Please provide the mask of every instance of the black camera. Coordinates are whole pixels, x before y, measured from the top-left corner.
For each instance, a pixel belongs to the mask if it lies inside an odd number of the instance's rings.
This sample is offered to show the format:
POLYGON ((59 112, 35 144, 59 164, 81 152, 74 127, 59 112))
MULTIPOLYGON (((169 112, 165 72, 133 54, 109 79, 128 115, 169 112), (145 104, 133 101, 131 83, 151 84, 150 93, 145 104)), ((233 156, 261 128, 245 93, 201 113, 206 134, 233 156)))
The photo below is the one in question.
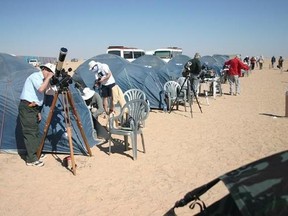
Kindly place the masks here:
POLYGON ((99 85, 98 86, 101 84, 100 81, 101 79, 104 75, 102 71, 98 72, 97 75, 98 79, 96 80, 95 81, 95 85, 99 85))

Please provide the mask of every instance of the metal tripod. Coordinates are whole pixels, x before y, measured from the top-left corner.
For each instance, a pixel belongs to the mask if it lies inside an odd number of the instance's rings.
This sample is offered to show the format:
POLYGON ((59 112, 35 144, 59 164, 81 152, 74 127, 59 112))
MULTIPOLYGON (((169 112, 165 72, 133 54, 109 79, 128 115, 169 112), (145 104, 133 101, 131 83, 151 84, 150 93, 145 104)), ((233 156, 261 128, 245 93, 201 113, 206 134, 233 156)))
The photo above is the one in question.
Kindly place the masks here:
MULTIPOLYGON (((199 108, 202 114, 202 109, 198 100, 198 98, 194 89, 194 88, 191 88, 190 83, 190 76, 186 76, 184 81, 180 89, 178 93, 177 91, 177 96, 173 102, 171 108, 170 107, 169 112, 170 114, 174 106, 178 99, 179 95, 183 89, 183 86, 184 88, 186 81, 187 83, 187 87, 188 91, 187 96, 188 94, 188 100, 190 109, 191 119, 193 116, 192 110, 192 106, 191 89, 192 89, 193 95, 195 98, 199 108)), ((186 103, 186 101, 183 102, 186 103)))
POLYGON ((73 99, 69 90, 66 86, 64 89, 56 92, 53 99, 44 129, 44 133, 41 140, 40 145, 37 152, 37 157, 40 158, 41 153, 43 149, 45 139, 47 135, 48 131, 53 115, 56 103, 60 94, 62 94, 63 98, 63 104, 65 121, 69 144, 71 161, 72 165, 71 171, 72 171, 75 176, 76 174, 76 166, 75 162, 73 146, 72 137, 71 122, 69 112, 69 103, 77 123, 77 125, 80 131, 85 144, 85 146, 88 152, 89 156, 93 156, 85 134, 83 130, 83 126, 81 122, 78 114, 76 111, 73 99))

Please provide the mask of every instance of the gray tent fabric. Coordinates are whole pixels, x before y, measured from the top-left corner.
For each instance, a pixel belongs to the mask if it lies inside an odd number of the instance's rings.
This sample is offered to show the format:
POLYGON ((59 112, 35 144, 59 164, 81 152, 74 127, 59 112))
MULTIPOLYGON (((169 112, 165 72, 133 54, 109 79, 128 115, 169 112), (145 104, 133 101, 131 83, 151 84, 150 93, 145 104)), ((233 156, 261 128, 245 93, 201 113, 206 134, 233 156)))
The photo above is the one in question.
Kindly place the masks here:
MULTIPOLYGON (((23 153, 26 151, 21 130, 20 123, 18 117, 18 107, 20 100, 20 95, 26 79, 29 75, 38 70, 21 59, 4 53, 0 53, 0 153, 23 153)), ((45 142, 43 151, 47 152, 64 153, 70 152, 69 145, 65 130, 66 126, 64 120, 64 116, 61 95, 60 93, 54 112, 45 142)), ((77 110, 90 147, 99 143, 93 138, 96 137, 96 133, 93 127, 92 117, 81 96, 79 91, 72 83, 69 87, 70 92, 74 101, 76 110, 77 110)), ((73 145, 75 154, 87 154, 87 149, 85 148, 83 139, 80 133, 75 119, 71 113, 72 134, 73 145)), ((50 110, 50 106, 54 96, 46 96, 45 99, 42 111, 42 120, 40 124, 40 130, 42 133, 50 110)))
MULTIPOLYGON (((117 83, 123 92, 132 88, 140 89, 145 92, 150 104, 150 108, 155 109, 163 108, 164 101, 163 98, 163 87, 166 82, 172 80, 176 80, 181 77, 184 66, 191 58, 186 55, 178 55, 173 58, 167 63, 158 57, 150 55, 141 56, 130 63, 130 62, 116 55, 108 54, 103 54, 91 58, 82 63, 75 72, 73 76, 73 80, 79 83, 84 87, 88 87, 93 88, 95 79, 94 75, 89 69, 88 63, 92 60, 107 64, 110 68, 117 83)), ((218 61, 210 56, 205 56, 201 61, 202 63, 206 63, 213 69, 220 73, 224 63, 222 61, 218 61)))
POLYGON ((221 71, 223 68, 225 61, 226 61, 230 58, 228 56, 224 55, 218 55, 208 56, 208 55, 200 58, 201 64, 204 65, 210 69, 213 69, 217 74, 219 76, 221 75, 221 71))
POLYGON ((155 69, 156 71, 160 69, 167 64, 166 63, 166 62, 162 60, 162 59, 157 56, 151 55, 144 55, 138 58, 133 61, 132 62, 132 63, 144 66, 146 67, 155 69))
POLYGON ((112 72, 116 82, 122 90, 124 92, 130 89, 135 88, 140 89, 145 92, 146 96, 149 101, 151 108, 160 108, 162 101, 160 92, 161 93, 163 86, 153 68, 151 68, 136 64, 128 62, 128 61, 116 55, 108 54, 103 54, 91 58, 84 62, 78 67, 73 76, 73 80, 80 83, 85 86, 93 88, 95 79, 94 73, 88 70, 89 68, 88 63, 92 60, 107 64, 112 72))
POLYGON ((186 194, 183 199, 176 202, 175 206, 166 213, 165 216, 170 216, 175 215, 174 208, 182 207, 191 202, 190 208, 197 205, 201 207, 198 216, 210 215, 245 216, 271 215, 284 216, 288 215, 288 174, 287 170, 288 164, 288 151, 283 151, 256 161, 224 174, 208 183, 197 188, 186 194), (202 195, 214 186, 214 185, 221 180, 222 180, 228 189, 230 193, 208 207, 205 206, 204 202, 200 200, 200 196, 202 195))

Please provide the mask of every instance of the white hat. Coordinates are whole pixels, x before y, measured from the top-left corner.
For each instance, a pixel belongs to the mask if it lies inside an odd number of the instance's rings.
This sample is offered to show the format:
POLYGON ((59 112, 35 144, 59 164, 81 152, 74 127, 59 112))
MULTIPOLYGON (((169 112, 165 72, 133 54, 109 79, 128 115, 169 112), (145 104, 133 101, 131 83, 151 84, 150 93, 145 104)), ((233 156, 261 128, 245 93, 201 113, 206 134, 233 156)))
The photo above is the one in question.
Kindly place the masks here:
POLYGON ((45 65, 41 65, 40 68, 41 69, 45 68, 49 70, 54 73, 55 73, 56 65, 55 65, 51 63, 46 63, 45 65))
POLYGON ((83 91, 82 98, 85 100, 87 100, 91 98, 95 93, 95 92, 88 87, 84 88, 83 91))
POLYGON ((89 70, 91 70, 99 63, 97 62, 96 62, 93 60, 89 62, 89 70))

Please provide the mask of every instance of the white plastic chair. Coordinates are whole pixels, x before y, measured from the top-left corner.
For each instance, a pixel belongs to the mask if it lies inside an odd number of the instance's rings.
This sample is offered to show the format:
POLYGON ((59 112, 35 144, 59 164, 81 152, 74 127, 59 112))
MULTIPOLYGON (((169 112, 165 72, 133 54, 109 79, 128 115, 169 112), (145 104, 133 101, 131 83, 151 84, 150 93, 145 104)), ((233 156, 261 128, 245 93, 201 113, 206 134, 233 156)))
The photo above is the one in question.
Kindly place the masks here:
POLYGON ((167 100, 167 103, 169 111, 171 111, 171 109, 174 102, 176 104, 176 108, 178 111, 179 107, 179 103, 182 102, 183 102, 185 110, 186 112, 186 99, 187 101, 186 91, 182 89, 182 90, 180 93, 181 87, 176 81, 167 81, 164 85, 164 95, 167 100))
POLYGON ((134 99, 141 99, 146 100, 146 96, 144 92, 142 90, 138 89, 130 89, 124 92, 124 97, 126 101, 130 101, 134 99))
POLYGON ((111 154, 111 148, 112 134, 123 135, 125 143, 126 151, 128 148, 128 139, 129 135, 132 143, 133 159, 136 160, 137 158, 137 135, 140 134, 142 142, 143 150, 144 154, 146 152, 145 148, 143 131, 141 125, 142 122, 147 118, 149 114, 148 110, 149 108, 147 104, 144 100, 140 99, 135 99, 127 102, 124 106, 121 111, 121 113, 117 116, 113 116, 109 118, 109 154, 111 154), (118 127, 113 124, 115 121, 120 123, 118 127))
MULTIPOLYGON (((149 102, 146 98, 146 94, 142 90, 133 88, 134 89, 130 89, 124 92, 124 97, 126 101, 126 102, 136 99, 141 99, 145 101, 146 101, 146 102, 148 106, 148 112, 150 112, 150 109, 149 102)), ((145 126, 145 121, 144 120, 141 124, 144 128, 145 126)))

